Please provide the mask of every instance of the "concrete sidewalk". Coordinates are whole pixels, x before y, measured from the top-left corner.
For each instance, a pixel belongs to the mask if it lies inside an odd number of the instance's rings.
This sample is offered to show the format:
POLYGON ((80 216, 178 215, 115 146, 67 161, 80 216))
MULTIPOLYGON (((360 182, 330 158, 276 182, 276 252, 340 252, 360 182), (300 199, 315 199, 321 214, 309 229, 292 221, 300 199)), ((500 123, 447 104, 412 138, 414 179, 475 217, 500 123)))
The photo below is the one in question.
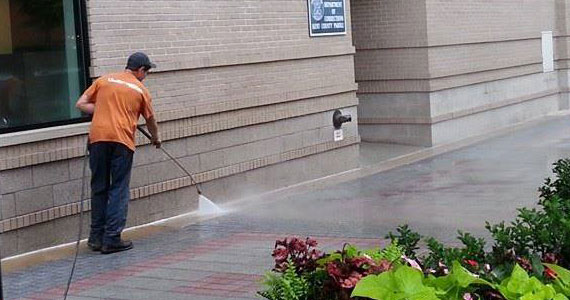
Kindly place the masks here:
MULTIPOLYGON (((275 240, 291 235, 315 237, 323 250, 339 250, 346 241, 367 248, 385 245, 384 235, 406 222, 423 235, 433 236, 447 243, 455 243, 456 230, 461 229, 485 237, 484 221, 496 222, 512 219, 518 207, 535 205, 537 198, 537 189, 550 173, 552 162, 570 155, 570 117, 559 116, 528 124, 492 137, 481 137, 450 145, 428 149, 374 145, 362 145, 364 168, 262 196, 255 200, 236 202, 226 205, 227 214, 213 218, 197 218, 194 214, 127 233, 134 238, 135 249, 122 253, 101 255, 82 248, 69 300, 116 299, 210 299, 260 299, 255 296, 262 275, 273 267, 271 253, 275 240)), ((71 256, 65 254, 66 249, 42 253, 56 259, 42 259, 40 254, 3 261, 5 299, 63 299, 63 291, 71 266, 71 256)))

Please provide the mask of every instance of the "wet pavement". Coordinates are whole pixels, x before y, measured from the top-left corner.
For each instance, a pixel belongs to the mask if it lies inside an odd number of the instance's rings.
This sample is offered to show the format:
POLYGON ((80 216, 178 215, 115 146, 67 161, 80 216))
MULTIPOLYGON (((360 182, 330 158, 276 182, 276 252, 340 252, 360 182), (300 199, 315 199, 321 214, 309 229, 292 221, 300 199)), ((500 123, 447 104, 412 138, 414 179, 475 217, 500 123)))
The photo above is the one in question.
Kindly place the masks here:
MULTIPOLYGON (((260 299, 255 296, 262 275, 272 267, 271 251, 276 239, 291 235, 315 237, 324 250, 339 250, 346 241, 366 248, 385 245, 384 235, 404 222, 423 235, 435 237, 448 244, 456 243, 457 229, 488 237, 484 227, 485 220, 493 223, 514 218, 517 207, 534 205, 537 201, 537 189, 550 173, 553 161, 570 156, 570 117, 559 116, 532 123, 487 139, 461 145, 451 152, 405 147, 399 152, 392 147, 383 154, 379 145, 362 145, 365 168, 351 172, 341 180, 333 178, 262 197, 262 201, 237 202, 224 207, 230 212, 220 217, 188 222, 184 221, 156 225, 153 233, 135 239, 135 248, 127 252, 103 256, 82 248, 69 300, 118 299, 210 299, 260 299), (398 161, 398 153, 407 157, 398 161)), ((71 265, 71 256, 23 268, 12 267, 3 276, 5 299, 63 299, 63 290, 71 265)))

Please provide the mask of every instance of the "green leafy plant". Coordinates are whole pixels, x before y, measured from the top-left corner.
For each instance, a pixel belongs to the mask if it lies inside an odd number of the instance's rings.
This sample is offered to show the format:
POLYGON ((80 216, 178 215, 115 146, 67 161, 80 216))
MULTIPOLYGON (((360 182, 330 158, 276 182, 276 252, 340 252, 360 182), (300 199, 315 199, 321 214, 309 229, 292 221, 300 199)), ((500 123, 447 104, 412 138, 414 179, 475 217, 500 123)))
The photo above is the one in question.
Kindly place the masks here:
POLYGON ((561 159, 554 163, 553 173, 556 175, 556 179, 554 181, 550 178, 546 178, 543 186, 539 188, 540 196, 543 199, 548 199, 553 196, 557 196, 563 199, 570 199, 570 159, 566 158, 567 159, 561 159))
POLYGON ((466 260, 474 260, 480 262, 485 261, 485 247, 486 243, 484 238, 477 238, 470 234, 462 231, 458 231, 458 239, 463 243, 464 247, 462 250, 463 258, 466 260))
POLYGON ((436 289, 438 295, 440 295, 441 299, 452 300, 462 300, 465 294, 475 291, 474 285, 492 287, 493 285, 487 281, 477 277, 462 266, 458 261, 453 261, 451 271, 447 276, 436 277, 429 274, 425 281, 426 285, 433 287, 436 289))
POLYGON ((479 299, 533 300, 568 300, 564 293, 568 288, 570 277, 570 271, 554 265, 546 265, 554 271, 555 269, 557 289, 551 284, 544 284, 538 278, 529 276, 523 268, 516 264, 513 269, 511 275, 499 284, 494 284, 482 279, 465 269, 459 262, 455 261, 449 274, 445 276, 437 277, 429 274, 427 278, 419 271, 407 266, 402 266, 390 271, 377 275, 371 275, 362 279, 353 291, 352 296, 366 297, 371 299, 386 300, 406 299, 439 300, 454 300, 473 299, 471 295, 475 295, 479 299), (479 291, 481 288, 498 290, 502 297, 495 293, 490 296, 481 296, 479 291))
POLYGON ((351 290, 358 282, 362 278, 371 274, 379 274, 388 270, 392 267, 392 262, 388 260, 384 259, 384 255, 394 256, 399 251, 396 249, 391 249, 384 254, 380 251, 359 250, 356 246, 345 244, 342 251, 331 254, 320 260, 318 262, 327 272, 335 286, 340 289, 347 289, 351 290))
POLYGON ((429 270, 438 270, 443 267, 447 267, 453 261, 461 259, 460 249, 453 247, 447 247, 437 240, 431 237, 426 239, 427 247, 429 252, 424 258, 424 266, 429 270))
POLYGON ((540 280, 535 277, 530 277, 524 269, 517 264, 513 270, 511 276, 502 281, 500 285, 496 287, 507 300, 569 300, 564 294, 557 292, 551 284, 543 284, 540 280))
POLYGON ((402 247, 398 245, 397 241, 393 241, 392 243, 379 252, 379 254, 377 258, 375 258, 376 261, 385 260, 390 262, 394 265, 401 265, 401 259, 405 252, 405 251, 402 247))
POLYGON ((521 258, 530 259, 534 256, 539 256, 544 261, 555 262, 567 267, 570 262, 570 159, 562 159, 554 163, 553 173, 557 179, 546 178, 544 184, 539 188, 540 196, 538 204, 541 208, 537 209, 519 208, 516 219, 507 226, 504 222, 494 225, 486 223, 486 227, 491 234, 494 240, 493 250, 491 254, 492 262, 497 265, 514 262, 521 258))
POLYGON ((352 293, 352 297, 364 297, 372 299, 385 300, 398 300, 402 299, 415 300, 440 300, 436 292, 435 288, 424 285, 423 281, 424 277, 423 272, 404 265, 402 265, 393 271, 385 272, 378 275, 370 275, 362 279, 355 288, 352 293))
POLYGON ((548 278, 552 279, 554 287, 556 291, 570 297, 570 271, 564 268, 557 265, 551 264, 544 264, 546 267, 545 272, 548 278))
POLYGON ((472 271, 479 271, 486 262, 485 251, 485 240, 482 238, 476 238, 469 233, 458 231, 458 238, 462 243, 465 246, 461 248, 453 247, 447 247, 432 237, 426 240, 427 243, 428 253, 423 259, 425 267, 435 273, 442 274, 441 269, 451 265, 455 261, 460 261, 472 271))
POLYGON ((306 299, 309 291, 309 287, 307 279, 297 273, 296 269, 291 260, 287 267, 283 273, 270 272, 266 273, 263 284, 267 289, 258 293, 259 295, 270 300, 302 300, 306 299))
POLYGON ((275 271, 282 273, 267 273, 265 283, 267 290, 258 293, 270 300, 277 299, 346 300, 350 299, 447 300, 567 300, 570 295, 570 271, 564 268, 570 263, 570 158, 554 163, 555 180, 547 178, 540 190, 539 208, 520 208, 514 221, 508 224, 504 222, 493 225, 486 223, 486 227, 494 239, 491 252, 487 253, 485 240, 458 230, 458 237, 463 247, 449 247, 433 238, 426 239, 428 253, 421 257, 416 253, 421 236, 406 225, 399 226, 395 234, 391 232, 386 236, 393 241, 387 248, 362 250, 353 245, 345 244, 342 250, 329 254, 322 253, 316 249, 316 241, 291 238, 277 242, 273 254, 275 261, 275 271))
POLYGON ((327 255, 318 261, 319 267, 315 273, 318 274, 322 269, 326 273, 327 279, 321 282, 323 287, 320 293, 314 293, 311 300, 339 300, 350 299, 350 295, 355 285, 364 277, 371 274, 379 274, 388 270, 394 265, 401 264, 400 258, 403 254, 401 249, 397 244, 392 244, 381 250, 379 248, 362 250, 353 245, 345 244, 342 250, 327 255))
POLYGON ((419 248, 418 243, 421 239, 421 235, 418 233, 411 230, 407 224, 396 227, 397 234, 394 234, 391 232, 388 233, 385 238, 391 238, 392 244, 396 244, 400 246, 406 256, 412 259, 416 259, 416 252, 419 248))
POLYGON ((543 211, 535 209, 522 208, 517 210, 518 214, 517 218, 507 227, 504 222, 495 225, 491 225, 487 222, 485 226, 494 238, 493 255, 494 263, 499 264, 508 261, 513 261, 516 256, 529 257, 535 253, 546 253, 552 250, 550 237, 549 226, 551 222, 548 215, 543 211))

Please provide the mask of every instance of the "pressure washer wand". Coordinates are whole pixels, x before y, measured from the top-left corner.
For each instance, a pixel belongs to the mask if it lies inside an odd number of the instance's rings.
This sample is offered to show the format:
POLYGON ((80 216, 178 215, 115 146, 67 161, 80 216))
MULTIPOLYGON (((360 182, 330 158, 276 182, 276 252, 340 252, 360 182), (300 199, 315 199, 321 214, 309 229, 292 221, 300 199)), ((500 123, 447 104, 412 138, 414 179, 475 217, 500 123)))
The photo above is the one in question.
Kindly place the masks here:
MULTIPOLYGON (((194 179, 192 174, 188 171, 186 169, 180 162, 167 151, 162 147, 159 148, 172 160, 172 161, 190 177, 191 181, 195 186, 199 195, 202 195, 202 191, 197 183, 194 179)), ((144 129, 139 125, 138 124, 137 129, 150 140, 152 140, 152 137, 149 132, 144 129)))

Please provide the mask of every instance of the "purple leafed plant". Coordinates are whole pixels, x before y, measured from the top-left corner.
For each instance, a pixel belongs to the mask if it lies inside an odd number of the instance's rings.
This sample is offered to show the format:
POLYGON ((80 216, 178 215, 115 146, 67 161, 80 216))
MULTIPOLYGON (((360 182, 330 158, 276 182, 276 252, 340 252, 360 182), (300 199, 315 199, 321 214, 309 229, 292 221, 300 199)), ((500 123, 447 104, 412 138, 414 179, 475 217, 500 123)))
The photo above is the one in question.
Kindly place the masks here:
POLYGON ((294 237, 289 237, 282 240, 277 240, 272 255, 275 260, 275 264, 274 271, 279 272, 285 272, 288 266, 288 259, 295 265, 297 273, 301 274, 314 271, 317 267, 317 260, 323 256, 323 252, 316 249, 318 244, 317 241, 308 237, 304 240, 294 237))

